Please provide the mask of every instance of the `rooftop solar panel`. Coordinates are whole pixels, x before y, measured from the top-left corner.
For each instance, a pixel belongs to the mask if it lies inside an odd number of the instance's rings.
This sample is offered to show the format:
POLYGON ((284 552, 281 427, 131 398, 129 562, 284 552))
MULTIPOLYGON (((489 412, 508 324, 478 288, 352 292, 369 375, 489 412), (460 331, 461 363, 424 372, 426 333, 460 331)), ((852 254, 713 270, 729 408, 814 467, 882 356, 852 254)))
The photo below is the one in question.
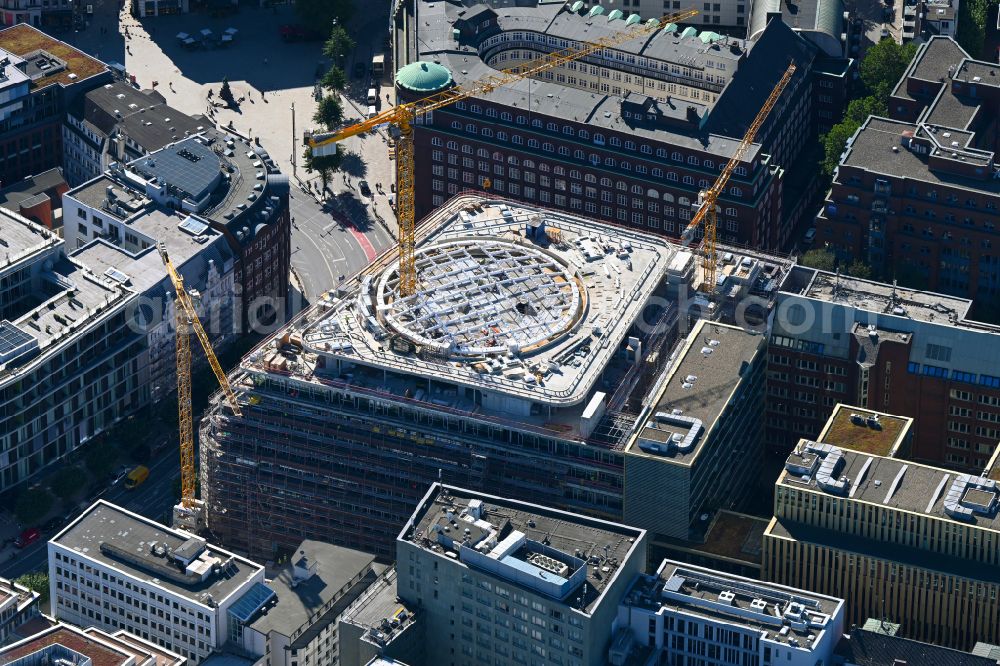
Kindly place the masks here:
POLYGON ((37 347, 37 342, 34 337, 7 320, 3 320, 0 324, 0 362, 6 362, 26 352, 36 345, 37 347))
POLYGON ((198 200, 213 190, 221 176, 221 164, 217 155, 208 147, 204 145, 195 137, 191 137, 140 159, 133 163, 140 171, 157 178, 163 183, 176 188, 198 200))
POLYGON ((275 592, 265 585, 261 583, 255 583, 245 594, 230 607, 228 612, 241 623, 246 623, 265 605, 276 596, 275 592))

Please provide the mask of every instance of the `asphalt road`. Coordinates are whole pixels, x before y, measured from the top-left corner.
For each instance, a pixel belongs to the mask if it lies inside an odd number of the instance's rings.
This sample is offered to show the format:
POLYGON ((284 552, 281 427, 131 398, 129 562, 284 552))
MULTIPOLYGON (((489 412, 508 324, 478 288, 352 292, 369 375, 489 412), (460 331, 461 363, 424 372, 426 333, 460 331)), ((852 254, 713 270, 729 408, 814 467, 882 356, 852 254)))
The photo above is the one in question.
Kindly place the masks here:
MULTIPOLYGON (((169 524, 172 507, 174 503, 173 488, 173 480, 179 476, 179 455, 173 452, 169 447, 165 447, 150 466, 150 475, 146 482, 134 490, 126 490, 120 485, 114 487, 104 493, 101 498, 157 521, 169 524)), ((47 552, 46 543, 55 533, 44 534, 39 541, 22 550, 15 551, 13 559, 8 559, 0 565, 0 577, 12 579, 30 571, 47 570, 47 552)))

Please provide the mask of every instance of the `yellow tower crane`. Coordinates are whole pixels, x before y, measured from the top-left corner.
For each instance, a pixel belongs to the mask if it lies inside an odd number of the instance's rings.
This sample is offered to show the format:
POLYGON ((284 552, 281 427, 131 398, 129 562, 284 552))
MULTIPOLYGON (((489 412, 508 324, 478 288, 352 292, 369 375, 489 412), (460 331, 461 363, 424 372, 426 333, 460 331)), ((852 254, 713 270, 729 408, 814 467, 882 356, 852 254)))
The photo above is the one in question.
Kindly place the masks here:
POLYGON ((690 244, 698 227, 704 223, 703 245, 701 249, 703 269, 702 291, 712 295, 716 288, 716 277, 717 259, 716 255, 717 235, 717 201, 723 193, 732 174, 753 143, 757 133, 771 111, 796 70, 794 62, 789 64, 781 79, 775 86, 726 165, 713 185, 699 195, 700 206, 697 212, 682 234, 682 239, 690 244))
POLYGON ((698 11, 689 9, 632 26, 614 34, 577 47, 559 50, 510 69, 506 69, 463 86, 457 86, 413 102, 408 102, 385 110, 371 118, 332 133, 315 135, 308 141, 314 157, 336 153, 335 143, 369 131, 378 126, 388 124, 396 126, 400 134, 397 146, 397 213, 399 228, 399 281, 396 293, 401 296, 411 296, 416 290, 414 194, 413 124, 416 119, 430 112, 474 96, 488 93, 501 86, 525 79, 608 48, 613 48, 638 37, 650 34, 672 23, 683 21, 697 15, 698 11))
POLYGON ((202 326, 190 296, 184 286, 183 278, 172 264, 164 245, 157 246, 175 292, 177 398, 178 402, 180 455, 181 461, 181 500, 174 510, 174 526, 196 531, 204 524, 204 506, 195 498, 196 482, 196 472, 194 456, 194 437, 192 417, 190 331, 194 331, 203 347, 205 354, 231 409, 236 416, 242 415, 234 393, 222 368, 215 355, 209 339, 202 326))

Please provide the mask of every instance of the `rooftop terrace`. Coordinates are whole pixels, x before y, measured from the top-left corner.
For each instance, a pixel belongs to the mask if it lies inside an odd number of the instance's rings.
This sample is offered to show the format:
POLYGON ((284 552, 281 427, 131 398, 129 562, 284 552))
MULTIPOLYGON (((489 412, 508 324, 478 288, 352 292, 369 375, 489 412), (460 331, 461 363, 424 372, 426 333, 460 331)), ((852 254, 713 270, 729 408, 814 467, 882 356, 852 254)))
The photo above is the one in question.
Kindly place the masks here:
POLYGON ((901 417, 867 410, 838 403, 818 438, 819 442, 825 443, 863 453, 886 457, 894 456, 909 434, 914 419, 907 417, 901 417))
POLYGON ((22 23, 0 31, 0 47, 30 62, 33 56, 37 57, 39 51, 43 51, 65 63, 65 67, 52 68, 53 73, 47 75, 44 71, 33 72, 29 66, 29 74, 33 80, 32 88, 37 89, 56 84, 69 85, 107 71, 107 66, 98 60, 87 55, 81 51, 25 23, 22 23))
POLYGON ((618 566, 633 556, 636 543, 644 538, 646 531, 579 515, 457 488, 435 484, 408 523, 399 538, 441 555, 454 552, 463 565, 512 582, 535 593, 551 597, 588 614, 603 596, 604 591, 617 576, 618 566))
POLYGON ((739 384, 739 378, 757 355, 762 344, 762 336, 736 327, 699 320, 679 354, 654 400, 652 413, 627 450, 630 454, 659 458, 679 464, 692 465, 709 436, 718 418, 729 403, 739 384))
POLYGON ((166 527, 101 499, 50 541, 78 555, 115 569, 130 577, 158 586, 168 591, 209 607, 219 604, 264 569, 261 566, 211 545, 204 540, 166 527))
POLYGON ((740 625, 762 631, 772 641, 787 642, 795 648, 811 649, 826 630, 836 630, 834 619, 842 613, 843 600, 674 561, 664 560, 654 576, 640 576, 627 594, 625 604, 655 612, 663 607, 715 621, 740 625))

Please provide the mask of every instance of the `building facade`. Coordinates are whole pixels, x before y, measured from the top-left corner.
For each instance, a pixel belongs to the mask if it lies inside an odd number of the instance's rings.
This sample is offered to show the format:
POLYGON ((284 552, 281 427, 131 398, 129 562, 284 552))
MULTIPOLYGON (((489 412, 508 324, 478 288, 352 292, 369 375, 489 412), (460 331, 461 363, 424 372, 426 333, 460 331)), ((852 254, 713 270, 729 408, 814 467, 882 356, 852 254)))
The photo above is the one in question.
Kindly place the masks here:
POLYGON ((102 500, 96 503, 48 542, 51 607, 56 618, 76 625, 93 626, 105 631, 126 630, 188 659, 193 664, 199 663, 230 641, 229 611, 255 586, 264 582, 264 567, 210 545, 203 539, 169 528, 102 500))
POLYGON ((424 663, 455 666, 479 662, 505 666, 544 660, 569 666, 596 666, 605 664, 618 602, 634 577, 644 570, 646 555, 645 531, 522 502, 436 484, 428 492, 397 539, 398 595, 421 612, 427 650, 424 663))
MULTIPOLYGON (((712 184, 791 59, 799 67, 720 200, 719 240, 762 249, 783 247, 791 231, 782 211, 782 168, 794 162, 806 140, 814 134, 814 109, 817 102, 812 67, 818 50, 777 17, 752 41, 724 38, 716 33, 669 25, 657 36, 631 42, 617 50, 606 50, 607 60, 596 55, 543 73, 540 78, 501 87, 468 103, 458 102, 417 120, 415 130, 417 189, 415 204, 418 219, 459 191, 486 189, 514 199, 678 237, 693 216, 700 192, 712 184)), ((403 99, 411 99, 489 75, 497 69, 517 66, 552 50, 611 35, 626 27, 620 11, 593 14, 554 3, 508 9, 479 5, 459 15, 460 8, 446 3, 414 3, 417 17, 399 39, 408 52, 398 54, 397 90, 403 99)))
POLYGON ((833 666, 835 649, 842 638, 845 624, 844 600, 799 589, 771 584, 665 559, 654 574, 638 576, 621 602, 614 622, 615 640, 607 662, 614 666, 648 663, 690 664, 702 662, 730 666, 791 664, 797 666, 833 666))
POLYGON ((72 0, 51 0, 47 4, 42 4, 34 0, 1 0, 0 5, 0 26, 14 26, 20 24, 27 24, 35 28, 40 28, 50 31, 66 29, 72 27, 74 5, 72 0))
POLYGON ((983 316, 995 319, 1000 296, 1000 255, 994 245, 1000 190, 995 155, 998 146, 995 119, 1000 111, 1000 92, 996 64, 974 60, 950 37, 933 37, 919 47, 917 54, 889 99, 889 118, 870 117, 852 138, 840 161, 828 199, 816 219, 817 241, 833 250, 843 261, 859 260, 869 264, 878 276, 916 287, 974 299, 983 316))
POLYGON ((683 539, 696 538, 707 526, 707 516, 720 509, 739 508, 743 499, 752 491, 760 470, 756 465, 763 453, 761 409, 763 405, 766 357, 764 336, 733 327, 700 320, 677 353, 677 360, 659 383, 645 419, 625 451, 624 522, 644 526, 655 535, 683 539), (734 455, 745 461, 742 465, 732 465, 734 455))
POLYGON ((111 81, 112 74, 105 64, 23 22, 0 32, 0 110, 0 186, 7 186, 26 177, 63 165, 62 125, 68 108, 86 91, 111 81))
POLYGON ((970 319, 971 300, 850 278, 798 266, 789 272, 779 290, 768 343, 766 440, 773 449, 787 452, 800 437, 816 439, 838 403, 909 417, 915 420, 909 455, 916 460, 978 473, 984 469, 1000 438, 997 410, 1000 405, 1000 379, 990 373, 1000 366, 995 350, 999 328, 970 319))
POLYGON ((12 631, 31 618, 39 614, 38 601, 40 596, 38 592, 33 591, 22 585, 13 581, 5 579, 0 579, 0 646, 10 642, 12 631))
POLYGON ((326 301, 311 308, 242 362, 231 381, 250 403, 239 420, 213 408, 202 423, 204 492, 208 498, 211 527, 229 547, 269 557, 275 543, 291 549, 301 538, 321 539, 390 558, 407 510, 435 478, 480 489, 489 488, 562 508, 620 520, 622 508, 623 448, 636 417, 627 411, 667 360, 676 333, 677 307, 669 276, 687 275, 694 258, 661 238, 497 200, 464 197, 445 205, 426 225, 419 252, 428 261, 427 288, 457 308, 441 315, 444 322, 476 301, 497 323, 456 327, 456 346, 374 304, 395 288, 396 268, 386 261, 375 267, 372 279, 359 278, 326 301), (447 265, 471 272, 496 272, 493 255, 507 270, 504 276, 451 285, 447 265), (535 266, 548 265, 558 272, 575 269, 586 264, 577 279, 561 278, 549 286, 532 275, 535 266), (621 248, 609 256, 589 235, 603 233, 607 247, 621 248), (468 354, 488 348, 489 368, 468 354), (480 286, 503 280, 500 291, 478 294, 480 286), (486 254, 476 248, 493 232, 486 254), (539 245, 549 235, 559 243, 539 245))
POLYGON ((1000 627, 1000 514, 1000 495, 995 478, 953 473, 946 470, 802 439, 788 459, 776 483, 773 518, 764 536, 763 571, 764 579, 822 592, 843 594, 847 602, 847 622, 860 625, 867 617, 882 617, 900 625, 900 636, 960 649, 970 649, 977 640, 996 643, 1000 627))

